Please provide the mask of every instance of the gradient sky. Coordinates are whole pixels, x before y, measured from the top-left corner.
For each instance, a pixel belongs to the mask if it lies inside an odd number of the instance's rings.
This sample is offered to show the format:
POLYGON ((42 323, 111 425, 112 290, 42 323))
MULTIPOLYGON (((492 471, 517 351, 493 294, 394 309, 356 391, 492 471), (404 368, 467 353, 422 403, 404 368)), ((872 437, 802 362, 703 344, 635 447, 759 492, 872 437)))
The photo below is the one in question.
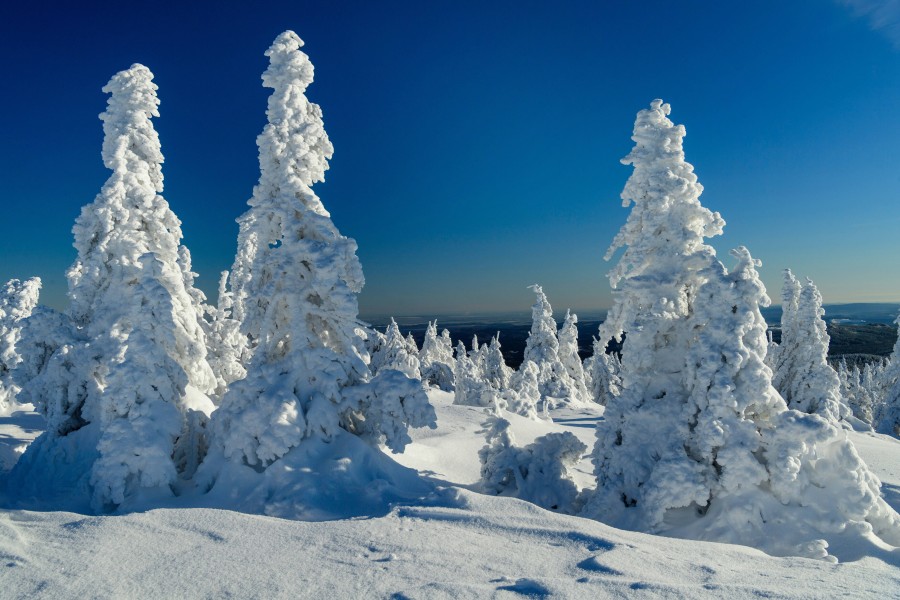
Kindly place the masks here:
POLYGON ((618 163, 630 150, 634 114, 658 96, 673 105, 672 119, 687 126, 686 154, 705 187, 702 204, 723 214, 727 234, 712 241, 722 256, 741 243, 764 262, 761 272, 772 297, 778 299, 783 267, 816 280, 827 302, 900 301, 900 1, 711 2, 698 0, 627 2, 303 2, 52 3, 6 2, 0 10, 0 172, 4 210, 0 225, 0 279, 38 275, 44 279, 43 303, 64 306, 65 270, 75 258, 70 228, 82 205, 91 202, 108 175, 101 161, 103 86, 114 73, 138 61, 154 71, 162 105, 156 124, 165 157, 165 197, 181 220, 202 288, 213 296, 219 273, 233 262, 237 224, 259 175, 255 139, 265 122, 264 51, 279 32, 293 28, 304 40, 317 74, 307 96, 321 105, 335 152, 326 182, 315 187, 341 232, 356 239, 367 282, 359 301, 363 314, 430 314, 527 310, 534 298, 525 286, 539 281, 556 309, 598 309, 611 304, 604 252, 628 214, 618 197, 632 169, 618 163))

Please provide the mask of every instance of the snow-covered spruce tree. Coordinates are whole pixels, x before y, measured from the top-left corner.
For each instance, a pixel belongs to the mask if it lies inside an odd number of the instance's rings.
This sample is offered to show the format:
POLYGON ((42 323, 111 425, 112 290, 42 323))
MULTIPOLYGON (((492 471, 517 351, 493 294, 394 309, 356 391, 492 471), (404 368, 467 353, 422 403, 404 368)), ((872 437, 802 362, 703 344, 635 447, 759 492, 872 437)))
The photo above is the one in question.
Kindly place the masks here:
MULTIPOLYGON (((877 400, 874 419, 876 428, 879 432, 900 437, 900 337, 898 337, 894 347, 889 361, 880 378, 874 379, 879 382, 879 386, 882 391, 881 398, 877 400)), ((895 323, 900 330, 900 316, 895 323)))
MULTIPOLYGON (((790 407, 806 413, 817 414, 836 424, 851 416, 849 408, 841 399, 839 379, 836 372, 827 364, 827 353, 830 340, 823 317, 822 298, 818 290, 810 279, 801 287, 796 306, 785 310, 785 314, 790 314, 790 320, 783 327, 779 355, 779 369, 781 387, 777 388, 790 407)), ((787 277, 791 274, 787 270, 785 287, 789 287, 787 277)))
POLYGON ((409 332, 405 339, 407 346, 408 351, 411 356, 418 357, 419 349, 411 332, 409 332))
POLYGON ((73 229, 78 258, 68 272, 70 306, 65 318, 42 310, 28 334, 47 335, 48 341, 24 340, 28 356, 22 385, 31 401, 47 417, 48 431, 31 446, 10 477, 22 486, 21 494, 49 500, 65 493, 65 501, 76 505, 88 493, 95 509, 108 509, 139 493, 169 494, 179 475, 188 475, 202 448, 202 419, 196 410, 209 411, 213 406, 202 394, 212 392, 216 382, 206 358, 205 338, 184 268, 180 223, 163 197, 162 154, 150 117, 158 116, 158 101, 150 70, 139 64, 115 75, 103 90, 110 94, 107 110, 101 115, 104 125, 103 161, 112 173, 93 203, 84 207, 73 229), (58 473, 59 464, 67 464, 67 474, 58 473))
POLYGON ((492 406, 497 396, 496 392, 483 378, 481 373, 471 355, 467 354, 463 340, 459 340, 456 351, 454 370, 455 389, 454 404, 474 406, 492 406))
POLYGON ((216 397, 221 398, 231 383, 246 377, 246 370, 241 361, 241 351, 245 346, 240 329, 240 323, 232 317, 233 307, 233 294, 228 288, 229 271, 223 271, 220 276, 217 303, 213 313, 208 336, 208 360, 216 378, 216 397))
POLYGON ((523 448, 516 446, 513 436, 509 429, 510 421, 498 416, 492 416, 485 422, 487 443, 479 452, 481 467, 480 489, 487 494, 510 496, 531 502, 544 508, 565 513, 574 513, 578 508, 578 489, 570 474, 570 470, 581 458, 587 448, 576 436, 569 432, 545 434, 523 448))
POLYGON ((411 379, 421 379, 420 368, 417 352, 413 353, 407 339, 403 337, 395 320, 392 318, 386 329, 386 340, 380 347, 377 354, 372 358, 372 362, 377 365, 376 373, 385 370, 396 370, 401 372, 411 379))
POLYGON ((589 397, 583 365, 578 352, 578 331, 577 327, 578 319, 576 314, 567 309, 564 322, 558 333, 558 353, 560 360, 577 391, 578 397, 585 402, 589 397))
MULTIPOLYGON (((373 457, 383 456, 374 445, 382 442, 393 451, 400 451, 410 440, 407 427, 434 426, 435 414, 419 381, 387 368, 372 378, 362 336, 369 334, 359 322, 357 296, 365 282, 353 239, 341 235, 311 185, 322 180, 333 149, 324 129, 320 107, 308 101, 304 92, 313 79, 313 65, 300 49, 304 43, 290 30, 278 36, 266 53, 270 63, 262 78, 264 86, 274 90, 268 100, 268 122, 258 140, 261 175, 246 212, 240 219, 239 248, 232 272, 235 316, 253 347, 246 378, 231 384, 212 420, 213 442, 201 479, 208 478, 207 486, 222 479, 217 473, 231 473, 240 481, 254 469, 278 477, 304 477, 300 470, 287 465, 289 452, 296 461, 327 446, 336 453, 354 448, 373 457)), ((228 484, 223 482, 219 489, 226 495, 228 484)))
POLYGON ((593 461, 599 483, 583 514, 620 526, 684 537, 753 545, 773 554, 827 557, 828 541, 852 540, 842 548, 871 543, 873 533, 889 544, 900 544, 900 520, 879 495, 879 481, 867 470, 844 432, 818 416, 791 411, 771 385, 771 370, 765 365, 766 327, 758 306, 769 303, 752 259, 744 248, 734 252, 739 264, 728 274, 703 238, 721 233, 723 220, 699 204, 700 186, 682 151, 683 128, 667 119, 670 108, 658 100, 638 114, 633 137, 637 147, 622 161, 635 167, 623 194, 624 204, 636 203, 607 256, 623 245, 626 250, 609 276, 615 290, 614 304, 601 331, 601 340, 627 333, 622 352, 622 390, 607 406, 605 420, 599 423, 593 461))
MULTIPOLYGON (((538 381, 540 373, 538 368, 532 361, 526 361, 516 371, 511 374, 508 389, 502 391, 501 398, 502 404, 501 408, 535 420, 539 419, 538 408, 541 398, 538 381)), ((543 404, 543 418, 548 418, 546 404, 543 404)))
POLYGON ((37 304, 42 280, 36 277, 22 281, 15 279, 8 281, 0 290, 0 416, 6 416, 17 404, 16 397, 19 391, 19 386, 15 384, 11 372, 22 360, 16 347, 20 337, 23 320, 29 317, 37 304))
POLYGON ((501 391, 509 388, 509 384, 512 371, 506 364, 501 349, 498 332, 491 340, 489 344, 482 345, 482 352, 484 356, 483 373, 483 378, 490 386, 496 390, 501 391))
POLYGON ((790 269, 785 269, 783 273, 782 296, 781 339, 779 344, 770 341, 769 345, 772 355, 767 357, 767 363, 773 371, 773 386, 784 396, 785 390, 791 388, 794 371, 794 360, 799 353, 795 345, 799 338, 797 334, 797 316, 801 286, 800 282, 793 274, 790 269))
POLYGON ((542 400, 552 406, 558 403, 578 402, 586 400, 560 360, 556 323, 553 318, 552 309, 540 285, 535 284, 529 287, 536 293, 536 301, 532 308, 532 326, 527 339, 523 357, 523 363, 531 361, 539 368, 539 384, 542 400))
POLYGON ((608 404, 610 397, 619 395, 621 389, 620 370, 620 364, 616 354, 606 354, 607 343, 594 338, 593 345, 593 354, 584 360, 584 369, 586 384, 589 389, 589 393, 593 401, 604 406, 608 404))
POLYGON ((437 337, 437 321, 429 322, 419 355, 420 367, 423 381, 444 391, 452 391, 454 386, 453 371, 454 365, 452 345, 448 331, 445 329, 441 338, 437 337))

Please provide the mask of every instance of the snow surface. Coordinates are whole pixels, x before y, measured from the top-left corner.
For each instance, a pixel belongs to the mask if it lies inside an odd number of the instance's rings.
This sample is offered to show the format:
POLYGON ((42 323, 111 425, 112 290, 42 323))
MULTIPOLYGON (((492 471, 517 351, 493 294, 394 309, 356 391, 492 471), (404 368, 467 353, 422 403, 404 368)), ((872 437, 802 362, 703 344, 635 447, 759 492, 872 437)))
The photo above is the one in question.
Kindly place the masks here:
MULTIPOLYGON (((381 480, 370 483, 371 496, 343 512, 354 516, 320 521, 311 511, 306 520, 291 520, 212 507, 183 507, 198 497, 171 500, 172 507, 108 516, 87 516, 75 513, 0 510, 0 594, 3 598, 160 597, 358 598, 675 597, 742 598, 895 597, 900 586, 900 556, 896 551, 839 564, 801 558, 776 558, 747 547, 669 538, 619 530, 589 519, 560 515, 514 498, 485 496, 468 489, 480 478, 477 451, 484 443, 485 409, 453 404, 453 394, 433 390, 428 395, 437 412, 438 429, 411 429, 413 441, 397 459, 397 471, 419 470, 422 498, 387 506, 377 493, 381 480)), ((552 410, 553 423, 504 413, 520 446, 545 433, 570 431, 590 447, 602 407, 552 410)), ((849 432, 860 453, 883 482, 886 498, 896 509, 900 504, 900 441, 879 434, 849 432)), ((20 412, 0 420, 0 457, 36 436, 40 418, 33 413, 20 412)), ((583 459, 574 477, 580 486, 592 484, 591 463, 583 459)), ((323 511, 340 512, 341 495, 320 496, 323 511)), ((225 503, 227 499, 207 499, 208 503, 225 503)))

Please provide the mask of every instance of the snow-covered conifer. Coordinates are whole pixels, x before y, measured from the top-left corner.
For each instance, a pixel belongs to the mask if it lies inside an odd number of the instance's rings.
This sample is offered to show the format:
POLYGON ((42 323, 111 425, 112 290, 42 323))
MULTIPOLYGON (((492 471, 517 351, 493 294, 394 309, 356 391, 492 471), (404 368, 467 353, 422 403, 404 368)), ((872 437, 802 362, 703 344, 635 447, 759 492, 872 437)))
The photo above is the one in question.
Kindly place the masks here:
POLYGON ((483 379, 493 388, 499 391, 504 390, 508 388, 512 370, 506 364, 501 349, 498 332, 491 340, 489 344, 482 345, 483 363, 483 379))
POLYGON ((23 320, 29 317, 37 304, 42 280, 36 277, 22 281, 15 279, 8 281, 0 290, 0 416, 7 415, 14 407, 19 389, 10 373, 22 360, 16 347, 20 337, 23 320))
POLYGON ((454 384, 453 371, 454 367, 453 352, 448 330, 444 329, 441 339, 437 335, 437 321, 429 322, 419 355, 420 367, 423 381, 444 391, 452 391, 454 384))
POLYGON ((376 373, 385 370, 398 370, 411 379, 421 379, 418 352, 412 353, 408 340, 402 336, 396 321, 392 318, 386 330, 386 340, 380 347, 377 355, 372 357, 373 363, 377 364, 376 373))
POLYGON ((593 401, 604 406, 608 404, 610 397, 618 395, 621 389, 621 382, 619 373, 620 365, 617 355, 606 353, 606 343, 594 338, 593 345, 593 355, 584 360, 584 370, 586 383, 589 389, 589 393, 593 401))
MULTIPOLYGON (((502 392, 503 408, 509 411, 534 419, 538 419, 538 405, 541 399, 538 380, 540 373, 539 368, 532 361, 525 361, 510 377, 509 388, 502 392)), ((543 404, 543 416, 547 419, 547 405, 543 404)))
POLYGON ((766 324, 758 308, 769 302, 755 269, 757 263, 743 247, 733 252, 739 263, 729 274, 702 238, 721 233, 723 220, 699 204, 700 186, 682 151, 683 128, 668 120, 669 107, 658 100, 638 114, 633 137, 637 145, 624 162, 635 165, 622 199, 636 204, 607 257, 621 245, 627 248, 609 277, 617 292, 600 339, 627 334, 622 351, 622 391, 608 403, 604 421, 599 422, 593 460, 599 483, 583 513, 616 525, 680 536, 753 545, 774 554, 828 557, 827 539, 855 535, 855 543, 868 543, 872 533, 891 545, 900 542, 900 518, 880 497, 878 480, 869 472, 843 431, 818 416, 790 410, 771 384, 772 371, 765 365, 766 324))
MULTIPOLYGON (((434 425, 435 414, 420 383, 388 368, 372 378, 358 319, 358 295, 364 282, 354 240, 340 234, 312 186, 323 179, 332 151, 319 106, 308 101, 304 92, 313 79, 313 65, 300 49, 304 42, 292 31, 280 34, 268 50, 269 65, 262 78, 264 86, 273 89, 268 101, 268 122, 258 140, 261 175, 245 214, 241 217, 237 257, 231 274, 235 317, 249 342, 250 360, 245 378, 232 384, 212 420, 214 450, 239 470, 243 463, 263 470, 308 439, 331 440, 348 432, 398 450, 408 441, 407 426, 434 425)), ((214 471, 217 463, 211 460, 206 472, 214 471)))
POLYGON ((213 315, 208 338, 208 360, 217 380, 216 397, 221 398, 228 386, 233 382, 246 377, 246 371, 241 360, 241 352, 245 346, 240 330, 240 323, 232 317, 233 305, 233 296, 228 287, 229 271, 223 271, 220 276, 217 303, 213 315))
POLYGON ((579 402, 585 400, 560 359, 556 323, 553 318, 552 308, 540 285, 535 284, 529 287, 536 293, 536 301, 532 308, 532 326, 527 339, 523 357, 523 364, 531 360, 539 369, 539 383, 542 400, 552 405, 558 402, 579 402))
POLYGON ((78 258, 68 272, 70 307, 65 317, 43 310, 27 328, 30 334, 47 335, 49 341, 23 340, 29 357, 21 378, 28 397, 48 419, 49 430, 23 456, 11 477, 22 482, 22 493, 46 498, 64 493, 72 503, 79 502, 81 492, 92 495, 94 509, 111 507, 146 489, 168 495, 178 475, 189 475, 193 457, 202 452, 202 420, 195 413, 213 409, 203 394, 213 391, 216 381, 206 358, 206 342, 196 304, 198 296, 189 288, 192 276, 181 241, 180 223, 163 197, 162 154, 150 117, 158 116, 158 101, 150 70, 139 64, 115 75, 103 90, 110 94, 107 110, 100 116, 104 123, 103 161, 112 173, 93 203, 84 207, 73 229, 78 258), (74 466, 63 477, 55 467, 62 460, 74 466))
POLYGON ((481 372, 476 365, 472 357, 466 351, 463 341, 459 340, 456 351, 454 370, 455 387, 454 404, 476 406, 492 406, 497 395, 495 391, 482 377, 481 372))
POLYGON ((415 340, 411 332, 409 332, 405 339, 407 346, 408 351, 411 356, 418 357, 419 349, 415 340))
POLYGON ((577 391, 579 399, 585 400, 589 397, 583 365, 578 353, 578 331, 577 327, 578 319, 576 314, 567 309, 564 322, 558 333, 558 353, 560 360, 577 391))
MULTIPOLYGON (((900 336, 898 336, 889 361, 881 376, 877 378, 873 377, 873 381, 878 381, 882 391, 875 412, 876 429, 880 432, 900 437, 900 336)), ((900 331, 900 316, 895 322, 900 331)))
MULTIPOLYGON (((792 301, 794 290, 790 290, 791 300, 785 294, 786 306, 783 313, 790 319, 785 323, 783 319, 782 340, 779 351, 779 370, 781 387, 777 388, 790 407, 811 414, 817 414, 836 424, 850 416, 850 410, 841 400, 840 381, 835 371, 827 364, 827 353, 830 340, 823 317, 822 298, 818 290, 810 279, 801 287, 795 308, 792 301)), ((787 270, 785 288, 793 288, 788 279, 792 275, 787 270)))

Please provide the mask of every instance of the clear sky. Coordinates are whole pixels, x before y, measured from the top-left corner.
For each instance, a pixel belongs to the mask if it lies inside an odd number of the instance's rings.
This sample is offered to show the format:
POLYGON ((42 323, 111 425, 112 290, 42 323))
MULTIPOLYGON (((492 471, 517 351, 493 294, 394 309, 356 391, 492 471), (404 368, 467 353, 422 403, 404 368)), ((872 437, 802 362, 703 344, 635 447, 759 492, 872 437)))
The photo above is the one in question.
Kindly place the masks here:
POLYGON ((0 170, 3 216, 0 220, 0 279, 38 275, 44 279, 43 302, 60 308, 65 302, 65 270, 75 258, 70 230, 81 206, 93 200, 108 175, 100 159, 105 95, 99 90, 114 73, 138 61, 154 71, 162 104, 156 124, 166 159, 164 195, 180 218, 201 287, 213 296, 219 273, 233 261, 237 224, 259 175, 255 139, 265 122, 266 90, 259 85, 267 46, 284 29, 296 30, 317 72, 307 96, 321 105, 335 152, 326 182, 315 187, 341 232, 356 239, 368 284, 359 299, 362 313, 427 314, 527 310, 533 299, 527 285, 541 282, 555 308, 598 309, 611 304, 603 253, 628 214, 618 198, 631 169, 618 162, 630 149, 634 114, 659 96, 673 105, 672 119, 687 126, 686 153, 706 190, 700 200, 727 220, 726 235, 713 241, 722 256, 741 243, 764 262, 761 272, 773 299, 778 299, 782 268, 816 280, 827 302, 900 301, 900 2, 824 1, 464 2, 43 2, 6 2, 0 10, 0 170))

